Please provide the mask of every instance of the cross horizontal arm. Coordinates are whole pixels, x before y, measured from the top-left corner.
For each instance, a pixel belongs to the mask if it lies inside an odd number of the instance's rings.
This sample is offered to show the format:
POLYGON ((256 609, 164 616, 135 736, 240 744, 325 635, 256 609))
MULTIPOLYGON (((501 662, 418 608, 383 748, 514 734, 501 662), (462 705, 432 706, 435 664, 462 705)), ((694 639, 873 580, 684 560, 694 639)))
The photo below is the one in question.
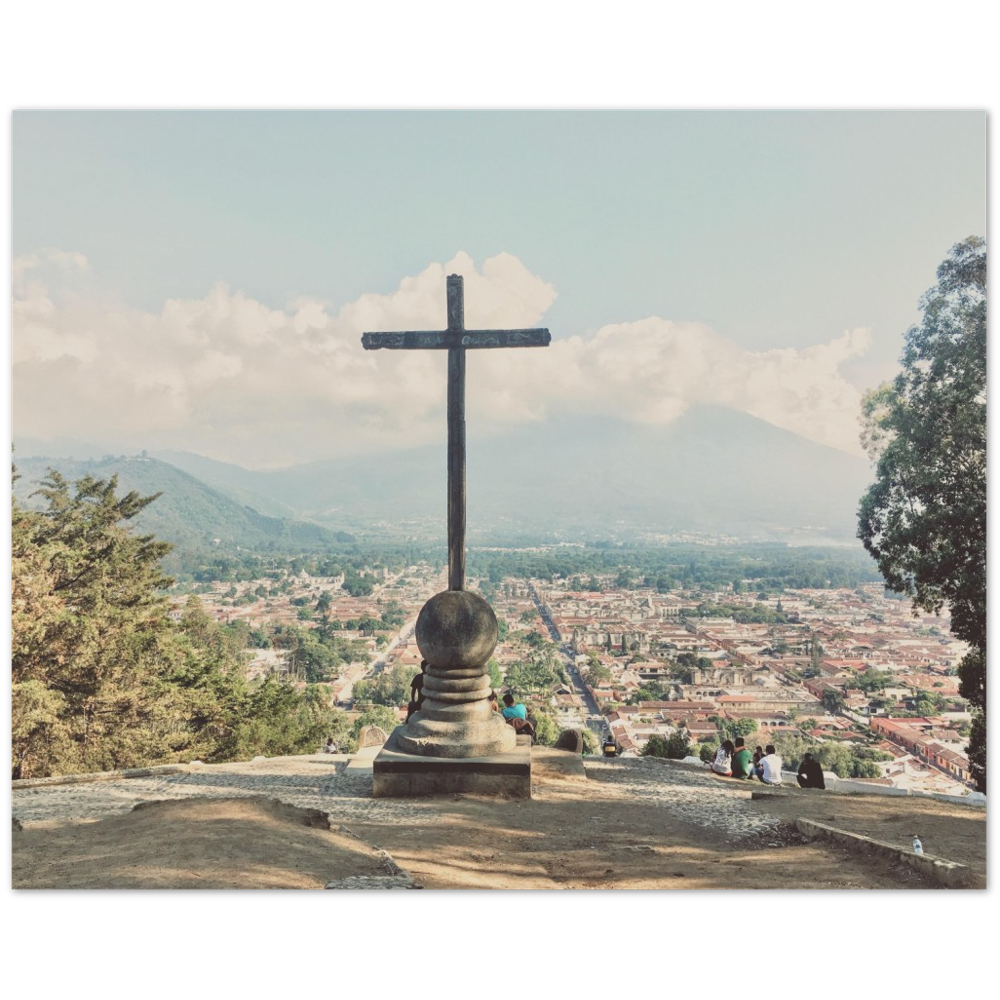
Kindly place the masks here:
POLYGON ((447 349, 460 347, 470 349, 513 347, 542 347, 550 345, 551 337, 548 329, 542 328, 515 330, 466 330, 444 331, 414 331, 379 333, 365 332, 362 337, 362 343, 365 350, 388 349, 447 349))

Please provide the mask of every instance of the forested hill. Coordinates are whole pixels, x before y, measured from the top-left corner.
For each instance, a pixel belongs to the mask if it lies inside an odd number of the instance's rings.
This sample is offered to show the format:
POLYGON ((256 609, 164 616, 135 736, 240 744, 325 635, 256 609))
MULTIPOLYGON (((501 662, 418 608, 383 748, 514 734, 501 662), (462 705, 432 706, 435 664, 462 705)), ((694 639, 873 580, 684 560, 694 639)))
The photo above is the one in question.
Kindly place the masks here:
POLYGON ((277 550, 286 553, 319 550, 354 540, 352 535, 305 521, 261 513, 257 507, 274 509, 274 502, 245 496, 253 503, 242 504, 174 466, 145 456, 108 456, 99 460, 56 459, 43 457, 22 457, 15 455, 14 465, 21 478, 14 484, 14 495, 27 506, 41 506, 37 497, 33 501, 29 496, 52 467, 70 482, 89 475, 99 479, 108 479, 117 474, 120 494, 135 491, 144 496, 163 493, 158 499, 143 510, 133 522, 140 531, 153 534, 160 540, 171 542, 181 550, 200 550, 208 547, 239 548, 256 551, 277 550))

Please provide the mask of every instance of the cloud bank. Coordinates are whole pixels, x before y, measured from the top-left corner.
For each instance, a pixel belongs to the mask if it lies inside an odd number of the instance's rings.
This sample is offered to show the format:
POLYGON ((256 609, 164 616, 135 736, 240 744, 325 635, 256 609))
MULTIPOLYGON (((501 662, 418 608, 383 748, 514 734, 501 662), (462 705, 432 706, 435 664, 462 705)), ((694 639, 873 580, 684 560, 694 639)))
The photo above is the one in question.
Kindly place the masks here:
MULTIPOLYGON (((320 299, 302 298, 278 310, 219 284, 198 300, 168 300, 158 314, 139 310, 97 295, 83 254, 51 251, 14 261, 13 428, 18 438, 90 440, 116 450, 175 448, 258 468, 443 441, 446 357, 444 351, 363 351, 359 336, 369 330, 444 329, 446 275, 457 272, 465 277, 466 326, 472 328, 540 326, 557 291, 508 253, 487 259, 479 270, 464 252, 403 280, 391 295, 367 294, 335 311, 320 299)), ((554 334, 549 349, 474 351, 468 359, 467 417, 471 428, 498 428, 564 414, 601 415, 634 422, 667 423, 700 402, 734 408, 823 444, 856 453, 859 393, 840 373, 841 365, 868 350, 869 332, 860 328, 812 348, 749 352, 703 325, 653 317, 605 326, 589 336, 554 334)))

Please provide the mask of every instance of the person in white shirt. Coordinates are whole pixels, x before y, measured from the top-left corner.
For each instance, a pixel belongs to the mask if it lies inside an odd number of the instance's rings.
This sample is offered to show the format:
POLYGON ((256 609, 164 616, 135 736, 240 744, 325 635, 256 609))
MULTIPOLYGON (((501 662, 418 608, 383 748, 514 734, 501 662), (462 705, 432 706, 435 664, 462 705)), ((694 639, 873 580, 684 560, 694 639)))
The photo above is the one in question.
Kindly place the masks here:
POLYGON ((782 758, 776 753, 775 746, 770 744, 765 747, 765 756, 761 759, 757 769, 758 776, 763 783, 774 785, 781 785, 782 758))

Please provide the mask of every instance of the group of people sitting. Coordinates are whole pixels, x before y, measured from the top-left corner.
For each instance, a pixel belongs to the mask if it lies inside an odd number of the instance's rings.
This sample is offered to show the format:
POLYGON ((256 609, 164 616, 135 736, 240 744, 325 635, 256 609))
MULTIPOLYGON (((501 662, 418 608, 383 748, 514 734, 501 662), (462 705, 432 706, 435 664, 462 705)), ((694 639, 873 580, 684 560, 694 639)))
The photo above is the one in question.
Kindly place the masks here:
POLYGON ((737 737, 735 742, 727 739, 722 742, 711 765, 712 771, 720 775, 743 779, 751 779, 755 777, 763 783, 771 785, 781 785, 782 758, 777 753, 774 745, 769 744, 765 747, 757 746, 753 753, 746 747, 744 738, 737 737))
POLYGON ((536 720, 528 715, 526 706, 522 703, 516 702, 512 693, 508 692, 503 697, 504 708, 500 709, 496 693, 491 691, 490 700, 494 712, 499 712, 508 724, 512 726, 519 735, 529 735, 534 743, 536 731, 536 720))
MULTIPOLYGON (((755 777, 763 783, 770 785, 781 785, 782 759, 772 744, 762 747, 758 745, 753 753, 745 746, 745 740, 738 736, 734 742, 727 739, 722 742, 711 765, 712 771, 720 775, 743 779, 751 779, 755 777)), ((805 753, 796 778, 799 786, 805 788, 826 788, 821 764, 809 753, 805 753)))
MULTIPOLYGON (((537 725, 536 720, 528 715, 526 706, 522 703, 515 702, 513 694, 509 692, 503 696, 504 708, 500 708, 496 691, 491 691, 489 698, 492 710, 501 714, 507 723, 512 726, 519 735, 529 735, 534 743, 537 725)), ((411 698, 408 706, 407 721, 416 712, 420 711, 424 698, 423 688, 428 664, 427 660, 422 660, 420 673, 415 676, 411 683, 411 698)))

